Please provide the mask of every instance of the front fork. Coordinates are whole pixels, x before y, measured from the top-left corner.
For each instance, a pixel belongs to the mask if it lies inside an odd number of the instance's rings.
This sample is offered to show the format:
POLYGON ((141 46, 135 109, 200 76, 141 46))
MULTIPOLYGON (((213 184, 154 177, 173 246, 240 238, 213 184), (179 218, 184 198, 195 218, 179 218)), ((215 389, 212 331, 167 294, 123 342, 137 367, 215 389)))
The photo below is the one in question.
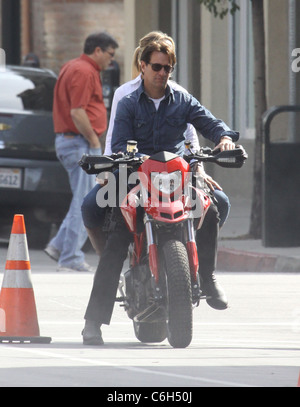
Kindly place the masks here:
POLYGON ((199 305, 200 298, 201 296, 200 283, 199 272, 198 274, 199 265, 197 249, 197 245, 195 239, 195 232, 194 228, 193 219, 191 218, 187 220, 187 239, 186 246, 188 255, 190 271, 191 275, 192 297, 193 304, 199 305))
POLYGON ((158 270, 158 255, 157 246, 154 240, 151 222, 148 216, 145 213, 145 220, 144 218, 146 236, 149 258, 149 265, 151 273, 154 278, 156 284, 158 284, 159 277, 158 270))
MULTIPOLYGON (((187 219, 187 230, 186 247, 188 255, 191 278, 192 293, 193 303, 199 304, 201 293, 200 286, 200 282, 198 270, 199 267, 198 260, 197 248, 195 238, 195 233, 193 225, 193 219, 187 219)), ((151 272, 153 280, 154 286, 154 290, 159 298, 159 287, 158 256, 157 246, 154 240, 151 222, 147 215, 145 213, 145 220, 144 218, 145 227, 149 258, 149 265, 151 272)))

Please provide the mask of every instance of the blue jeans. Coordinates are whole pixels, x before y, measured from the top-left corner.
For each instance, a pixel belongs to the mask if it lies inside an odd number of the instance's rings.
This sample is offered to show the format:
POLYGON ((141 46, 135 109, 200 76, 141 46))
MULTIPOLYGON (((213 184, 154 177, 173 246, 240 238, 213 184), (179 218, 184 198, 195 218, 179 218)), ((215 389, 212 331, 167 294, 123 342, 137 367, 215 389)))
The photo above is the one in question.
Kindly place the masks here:
POLYGON ((95 184, 95 176, 86 174, 78 164, 83 154, 101 154, 101 149, 91 149, 86 139, 79 135, 69 138, 65 137, 61 134, 57 134, 55 144, 57 156, 68 174, 71 190, 73 195, 69 209, 65 218, 62 223, 56 236, 50 241, 49 245, 54 247, 60 252, 59 265, 74 267, 80 265, 85 261, 84 254, 81 249, 87 239, 87 233, 82 220, 81 211, 81 206, 84 198, 88 192, 92 189, 95 184))
POLYGON ((227 219, 228 218, 231 206, 228 196, 222 191, 217 189, 215 189, 213 193, 217 201, 216 205, 218 209, 220 221, 219 224, 220 229, 223 226, 227 219))

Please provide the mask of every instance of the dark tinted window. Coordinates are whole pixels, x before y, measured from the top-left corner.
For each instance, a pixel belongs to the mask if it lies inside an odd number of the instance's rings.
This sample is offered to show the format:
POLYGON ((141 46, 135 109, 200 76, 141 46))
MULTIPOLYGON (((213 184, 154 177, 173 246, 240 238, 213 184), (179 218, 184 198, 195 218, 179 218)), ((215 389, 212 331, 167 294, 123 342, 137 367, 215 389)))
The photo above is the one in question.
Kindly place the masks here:
POLYGON ((0 71, 0 109, 5 109, 39 111, 52 111, 53 98, 53 94, 56 78, 50 74, 46 73, 41 70, 25 69, 19 68, 21 69, 13 70, 8 69, 4 71, 0 71))

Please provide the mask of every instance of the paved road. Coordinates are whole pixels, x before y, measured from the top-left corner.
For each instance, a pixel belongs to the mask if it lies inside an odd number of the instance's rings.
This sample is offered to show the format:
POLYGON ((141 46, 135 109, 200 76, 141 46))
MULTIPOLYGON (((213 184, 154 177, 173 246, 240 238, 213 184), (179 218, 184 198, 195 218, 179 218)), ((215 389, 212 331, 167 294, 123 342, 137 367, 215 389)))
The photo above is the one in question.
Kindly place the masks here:
MULTIPOLYGON (((83 347, 80 334, 83 324, 83 316, 91 288, 93 275, 76 273, 62 274, 55 272, 55 264, 40 251, 30 251, 32 275, 41 335, 53 337, 50 345, 24 344, 0 344, 0 387, 11 386, 46 386, 51 387, 68 386, 100 386, 117 390, 122 387, 146 387, 154 391, 176 390, 185 391, 190 387, 239 387, 254 386, 297 387, 300 370, 300 275, 293 274, 218 273, 218 279, 224 287, 230 300, 230 308, 225 311, 215 311, 203 302, 194 311, 194 332, 192 344, 187 349, 172 349, 166 340, 160 344, 142 344, 135 338, 131 322, 117 303, 112 324, 103 328, 105 347, 83 347)), ((2 279, 7 248, 2 246, 0 250, 1 278, 2 279)), ((108 389, 101 396, 107 399, 119 396, 108 389)), ((96 256, 90 255, 90 262, 96 264, 96 256)))

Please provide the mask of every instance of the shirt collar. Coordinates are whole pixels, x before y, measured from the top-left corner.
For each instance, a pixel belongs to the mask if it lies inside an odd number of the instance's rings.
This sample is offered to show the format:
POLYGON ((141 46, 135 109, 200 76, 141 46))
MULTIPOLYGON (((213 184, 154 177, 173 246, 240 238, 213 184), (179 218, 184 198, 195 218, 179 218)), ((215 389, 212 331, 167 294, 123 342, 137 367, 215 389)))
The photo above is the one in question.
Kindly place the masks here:
POLYGON ((86 54, 82 54, 80 57, 80 59, 85 61, 89 63, 98 71, 100 71, 101 70, 97 63, 91 58, 86 54))
MULTIPOLYGON (((144 86, 144 80, 142 80, 141 84, 137 90, 138 95, 138 99, 139 101, 143 94, 144 96, 142 97, 147 97, 148 99, 148 96, 145 91, 144 86)), ((169 96, 171 100, 174 101, 174 92, 172 88, 172 87, 168 86, 170 85, 168 83, 165 92, 165 98, 166 100, 169 96)))

